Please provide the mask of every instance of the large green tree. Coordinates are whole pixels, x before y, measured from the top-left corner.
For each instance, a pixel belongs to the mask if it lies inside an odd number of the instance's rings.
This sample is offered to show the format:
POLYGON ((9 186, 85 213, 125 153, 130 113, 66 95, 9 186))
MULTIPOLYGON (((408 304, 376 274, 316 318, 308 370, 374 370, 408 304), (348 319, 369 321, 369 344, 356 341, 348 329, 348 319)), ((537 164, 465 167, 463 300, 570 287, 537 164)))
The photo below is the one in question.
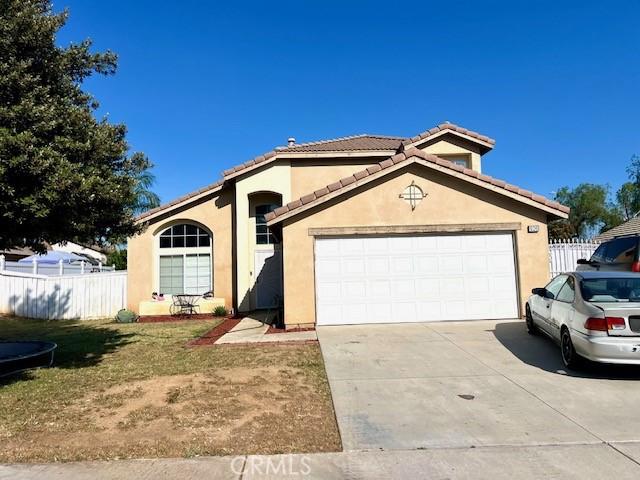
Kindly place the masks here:
POLYGON ((625 221, 630 219, 640 212, 640 156, 636 155, 633 155, 630 160, 630 164, 627 168, 627 173, 630 181, 623 184, 617 192, 616 197, 620 211, 625 221))
POLYGON ((549 227, 549 238, 588 237, 595 233, 614 227, 622 222, 622 218, 618 206, 609 201, 609 188, 605 186, 587 183, 583 183, 572 189, 566 186, 559 189, 554 197, 557 201, 571 208, 568 220, 559 220, 551 223, 549 227))
POLYGON ((89 39, 63 48, 56 45, 56 33, 66 23, 68 12, 54 13, 49 0, 0 0, 0 249, 17 246, 28 246, 40 251, 44 249, 44 244, 70 240, 91 244, 109 241, 117 242, 139 230, 133 220, 136 212, 154 205, 154 199, 141 199, 140 192, 148 191, 150 161, 142 154, 129 154, 125 125, 109 123, 105 118, 97 119, 94 113, 98 107, 96 99, 82 89, 82 82, 93 74, 112 75, 116 68, 116 55, 109 51, 102 53, 92 52, 89 39))

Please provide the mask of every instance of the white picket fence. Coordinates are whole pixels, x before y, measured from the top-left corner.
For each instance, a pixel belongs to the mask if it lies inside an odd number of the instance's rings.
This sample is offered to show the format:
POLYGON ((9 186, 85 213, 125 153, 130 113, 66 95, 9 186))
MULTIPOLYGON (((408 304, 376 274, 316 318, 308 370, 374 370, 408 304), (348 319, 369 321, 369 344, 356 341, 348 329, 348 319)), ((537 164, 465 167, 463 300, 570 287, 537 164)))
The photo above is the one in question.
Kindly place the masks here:
POLYGON ((565 240, 551 240, 549 244, 549 260, 551 276, 554 276, 564 272, 575 271, 577 264, 577 260, 581 258, 589 259, 600 243, 592 240, 580 239, 567 239, 565 240))
POLYGON ((87 319, 112 317, 127 304, 127 271, 108 272, 80 275, 51 276, 30 274, 5 270, 0 272, 0 314, 5 314, 22 317, 48 319, 87 319))
POLYGON ((50 264, 40 263, 35 260, 31 262, 6 261, 4 255, 0 255, 0 271, 9 271, 53 276, 70 275, 78 275, 90 273, 115 271, 115 265, 111 266, 106 266, 101 263, 95 266, 83 261, 77 264, 65 264, 61 261, 56 264, 50 264))

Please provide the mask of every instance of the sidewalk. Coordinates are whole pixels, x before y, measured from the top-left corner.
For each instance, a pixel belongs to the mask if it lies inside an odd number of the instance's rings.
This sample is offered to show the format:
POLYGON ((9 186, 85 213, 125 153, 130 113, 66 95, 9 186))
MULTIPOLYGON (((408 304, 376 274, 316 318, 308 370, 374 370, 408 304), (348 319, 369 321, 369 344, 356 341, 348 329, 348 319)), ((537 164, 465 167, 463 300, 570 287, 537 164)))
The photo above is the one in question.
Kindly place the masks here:
POLYGON ((222 337, 216 343, 217 345, 224 344, 268 343, 281 342, 300 342, 317 341, 317 336, 315 331, 273 333, 267 334, 268 327, 270 326, 262 322, 261 313, 255 313, 250 316, 243 318, 240 323, 222 337))
POLYGON ((597 444, 530 446, 524 447, 504 446, 456 449, 433 449, 408 451, 352 452, 263 456, 207 457, 191 459, 126 460, 122 461, 32 465, 0 465, 0 480, 44 479, 49 480, 105 480, 128 479, 145 480, 168 479, 191 480, 214 479, 341 479, 403 479, 425 478, 513 480, 560 478, 564 479, 637 479, 640 475, 640 465, 630 458, 640 452, 640 444, 597 444))

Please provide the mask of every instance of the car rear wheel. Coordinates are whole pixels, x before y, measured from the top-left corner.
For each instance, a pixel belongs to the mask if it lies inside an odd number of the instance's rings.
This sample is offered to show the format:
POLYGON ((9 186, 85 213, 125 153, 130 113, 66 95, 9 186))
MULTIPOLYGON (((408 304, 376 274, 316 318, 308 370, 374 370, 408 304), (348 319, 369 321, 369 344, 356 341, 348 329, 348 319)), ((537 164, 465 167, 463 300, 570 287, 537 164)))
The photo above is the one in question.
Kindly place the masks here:
POLYGON ((525 311, 525 318, 527 330, 529 334, 534 335, 538 334, 538 329, 535 324, 533 320, 532 315, 530 308, 530 307, 527 303, 525 311))
POLYGON ((579 366, 581 358, 577 353, 574 348, 568 328, 564 327, 561 332, 561 353, 563 364, 568 368, 575 368, 579 366))

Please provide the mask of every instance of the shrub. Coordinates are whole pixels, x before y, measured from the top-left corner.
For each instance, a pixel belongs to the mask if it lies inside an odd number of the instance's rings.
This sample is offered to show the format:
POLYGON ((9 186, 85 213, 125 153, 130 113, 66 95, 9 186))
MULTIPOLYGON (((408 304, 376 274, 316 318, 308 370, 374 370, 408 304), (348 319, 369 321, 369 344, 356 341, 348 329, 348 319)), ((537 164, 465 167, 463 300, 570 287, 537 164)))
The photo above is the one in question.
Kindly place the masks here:
POLYGON ((116 322, 119 323, 133 323, 137 321, 138 317, 135 313, 129 310, 125 309, 120 309, 122 310, 119 310, 115 317, 116 322))
POLYGON ((214 316, 225 316, 227 315, 227 311, 225 307, 223 306, 217 306, 213 311, 214 316))

